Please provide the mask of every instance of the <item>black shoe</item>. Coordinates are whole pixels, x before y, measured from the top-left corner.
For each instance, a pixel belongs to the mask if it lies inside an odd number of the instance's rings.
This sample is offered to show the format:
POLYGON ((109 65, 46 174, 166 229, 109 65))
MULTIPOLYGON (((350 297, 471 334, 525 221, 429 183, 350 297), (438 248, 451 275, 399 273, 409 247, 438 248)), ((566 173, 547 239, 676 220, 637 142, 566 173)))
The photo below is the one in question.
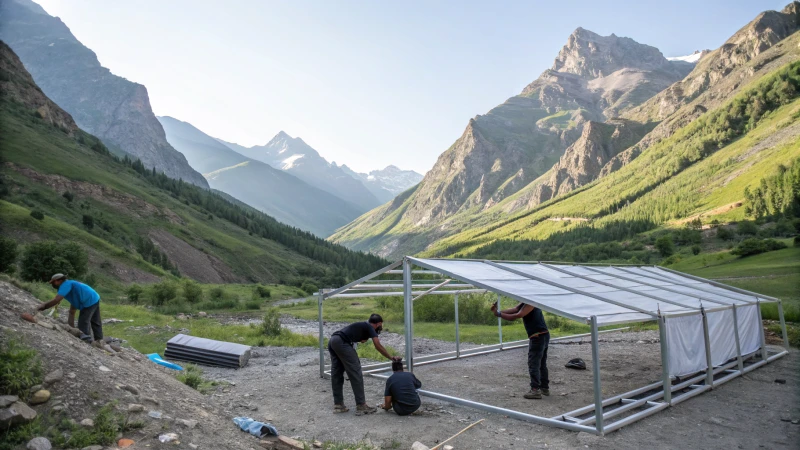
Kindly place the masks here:
POLYGON ((542 397, 542 390, 538 389, 531 389, 528 393, 524 394, 524 398, 529 399, 541 399, 542 397))
POLYGON ((550 396, 550 390, 545 388, 542 388, 541 391, 544 396, 550 396))

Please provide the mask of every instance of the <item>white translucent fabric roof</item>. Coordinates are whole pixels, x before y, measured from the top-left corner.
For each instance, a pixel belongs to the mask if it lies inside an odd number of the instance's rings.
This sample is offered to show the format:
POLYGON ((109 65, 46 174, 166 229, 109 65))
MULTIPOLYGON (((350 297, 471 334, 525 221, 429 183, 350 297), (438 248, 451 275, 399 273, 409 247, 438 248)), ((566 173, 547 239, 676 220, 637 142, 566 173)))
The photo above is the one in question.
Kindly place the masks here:
POLYGON ((759 300, 769 302, 769 298, 741 293, 655 267, 619 266, 589 266, 539 263, 514 263, 468 260, 408 258, 412 263, 502 295, 578 321, 588 321, 591 316, 596 316, 599 325, 654 320, 660 312, 666 315, 690 313, 699 313, 701 305, 707 309, 727 306, 752 304, 759 300))

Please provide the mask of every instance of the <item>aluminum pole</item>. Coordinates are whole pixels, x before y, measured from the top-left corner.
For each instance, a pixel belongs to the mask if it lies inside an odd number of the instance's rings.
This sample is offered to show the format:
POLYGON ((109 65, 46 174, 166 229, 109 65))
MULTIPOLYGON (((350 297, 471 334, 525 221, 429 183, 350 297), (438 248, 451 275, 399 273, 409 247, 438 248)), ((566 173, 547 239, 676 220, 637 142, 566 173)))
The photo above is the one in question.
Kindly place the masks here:
POLYGON ((598 434, 603 435, 603 408, 601 384, 600 374, 599 345, 597 318, 593 315, 590 319, 591 323, 592 351, 593 380, 595 407, 595 427, 598 434))
POLYGON ((712 357, 711 352, 709 330, 707 316, 705 309, 701 307, 702 321, 704 337, 704 341, 706 357, 707 366, 706 377, 706 385, 707 385, 713 388, 714 377, 712 357))
POLYGON ((322 378, 324 378, 324 367, 325 363, 324 354, 324 346, 323 323, 323 291, 319 289, 318 298, 318 311, 319 333, 319 354, 320 376, 322 378))
POLYGON ((459 295, 455 294, 454 298, 455 310, 455 330, 456 352, 456 358, 460 358, 460 338, 459 315, 459 295))
MULTIPOLYGON (((499 315, 498 318, 498 328, 499 342, 500 348, 502 351, 503 347, 502 324, 502 319, 499 315)), ((498 313, 501 311, 500 299, 502 298, 498 294, 497 298, 496 305, 498 313)))
POLYGON ((778 311, 783 340, 784 346, 788 351, 790 347, 789 342, 783 308, 782 303, 780 300, 777 302, 778 306, 778 311))
POLYGON ((412 316, 413 312, 412 291, 412 282, 411 263, 407 258, 403 258, 403 275, 404 297, 404 315, 405 337, 405 354, 406 364, 410 372, 413 372, 413 322, 412 316))
POLYGON ((768 354, 766 346, 765 334, 764 329, 762 316, 760 306, 760 302, 758 302, 756 306, 757 308, 758 319, 759 333, 761 345, 761 352, 762 360, 766 361, 768 357, 768 354))
POLYGON ((669 371, 669 352, 666 334, 666 317, 661 316, 658 322, 659 326, 660 346, 662 365, 662 376, 664 395, 664 402, 670 404, 671 402, 671 379, 669 371))
POLYGON ((738 323, 738 317, 736 305, 734 304, 732 309, 734 328, 735 340, 737 356, 737 364, 740 374, 743 374, 743 360, 741 350, 739 330, 738 323))

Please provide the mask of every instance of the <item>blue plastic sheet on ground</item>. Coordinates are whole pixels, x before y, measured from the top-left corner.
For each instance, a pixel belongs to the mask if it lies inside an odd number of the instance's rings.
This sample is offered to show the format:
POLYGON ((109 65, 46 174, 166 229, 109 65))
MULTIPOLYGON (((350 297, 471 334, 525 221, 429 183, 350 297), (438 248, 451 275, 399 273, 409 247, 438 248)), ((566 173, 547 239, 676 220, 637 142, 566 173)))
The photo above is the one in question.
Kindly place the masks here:
POLYGON ((168 368, 175 370, 182 371, 183 369, 182 367, 176 364, 166 361, 160 357, 159 353, 154 353, 146 355, 150 361, 168 368))
POLYGON ((244 431, 246 431, 255 436, 261 438, 270 435, 278 436, 278 431, 272 424, 259 422, 249 417, 235 417, 232 421, 236 424, 244 431))

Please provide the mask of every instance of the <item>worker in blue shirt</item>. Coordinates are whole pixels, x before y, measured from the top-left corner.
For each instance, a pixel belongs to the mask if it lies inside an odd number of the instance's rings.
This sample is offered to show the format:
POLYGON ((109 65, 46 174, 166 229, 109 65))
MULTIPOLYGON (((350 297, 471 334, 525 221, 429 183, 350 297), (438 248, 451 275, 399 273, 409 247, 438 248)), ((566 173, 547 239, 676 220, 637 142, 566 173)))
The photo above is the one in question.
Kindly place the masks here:
POLYGON ((57 290, 57 294, 54 299, 38 307, 39 312, 58 305, 65 298, 70 304, 68 322, 69 326, 74 327, 75 312, 80 311, 78 322, 78 328, 81 332, 81 339, 89 343, 96 341, 102 341, 103 335, 100 313, 100 295, 88 285, 74 280, 69 280, 64 274, 58 273, 52 276, 50 283, 57 290))

